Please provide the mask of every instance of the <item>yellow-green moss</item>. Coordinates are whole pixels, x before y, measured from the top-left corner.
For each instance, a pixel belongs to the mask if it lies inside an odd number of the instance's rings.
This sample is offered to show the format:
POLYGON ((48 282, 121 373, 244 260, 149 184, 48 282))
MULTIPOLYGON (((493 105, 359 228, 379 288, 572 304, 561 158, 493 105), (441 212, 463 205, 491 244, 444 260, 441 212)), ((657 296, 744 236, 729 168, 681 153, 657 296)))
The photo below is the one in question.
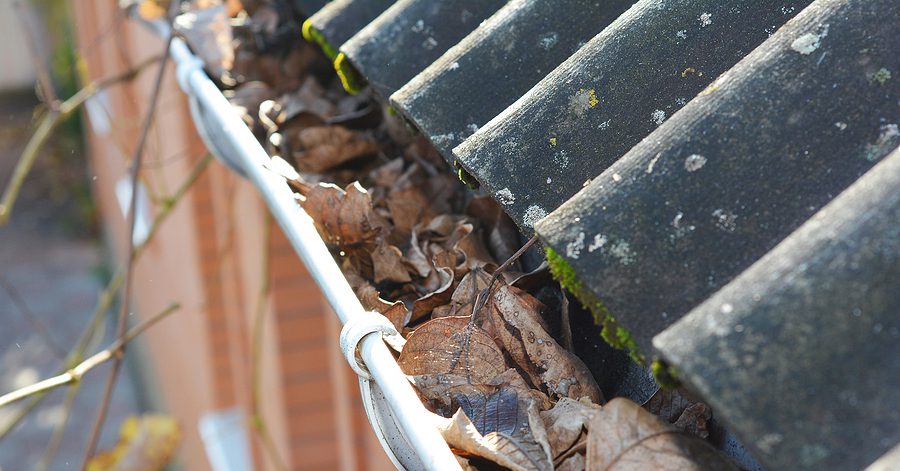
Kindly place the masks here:
POLYGON ((348 93, 355 94, 362 90, 366 84, 365 80, 360 75, 346 57, 344 53, 338 53, 334 61, 334 66, 344 88, 348 93))
POLYGON ((664 389, 675 389, 681 386, 678 378, 678 374, 675 368, 658 359, 654 359, 651 365, 651 370, 657 383, 664 389))
POLYGON ((551 273, 563 288, 573 293, 578 300, 592 313, 596 324, 602 327, 601 336, 608 344, 618 349, 626 350, 634 362, 646 366, 646 357, 642 354, 630 333, 623 327, 619 325, 603 303, 592 293, 585 288, 567 261, 551 248, 547 247, 546 256, 551 273))
POLYGON ((334 61, 338 55, 338 51, 330 44, 321 32, 311 25, 311 18, 309 18, 303 22, 302 29, 301 28, 302 36, 309 42, 318 45, 329 60, 334 61))
POLYGON ((457 172, 458 179, 464 184, 471 189, 474 190, 478 189, 480 187, 480 183, 470 173, 466 171, 458 161, 454 161, 454 167, 457 172))
POLYGON ((892 76, 891 71, 885 68, 881 68, 874 74, 870 80, 870 83, 877 83, 882 86, 886 84, 888 80, 890 80, 892 76))

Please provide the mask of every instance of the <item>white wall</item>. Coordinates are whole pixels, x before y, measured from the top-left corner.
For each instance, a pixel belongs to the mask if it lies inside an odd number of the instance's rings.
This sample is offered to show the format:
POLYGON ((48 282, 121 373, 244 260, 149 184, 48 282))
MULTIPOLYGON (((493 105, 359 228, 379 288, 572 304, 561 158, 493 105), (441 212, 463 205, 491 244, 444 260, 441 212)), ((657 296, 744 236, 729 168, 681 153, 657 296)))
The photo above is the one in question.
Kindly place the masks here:
MULTIPOLYGON (((14 5, 14 0, 0 0, 0 91, 33 87, 35 80, 35 74, 25 32, 20 12, 14 5)), ((32 25, 36 24, 33 15, 30 19, 32 25)), ((27 5, 27 1, 23 1, 22 5, 27 5)))

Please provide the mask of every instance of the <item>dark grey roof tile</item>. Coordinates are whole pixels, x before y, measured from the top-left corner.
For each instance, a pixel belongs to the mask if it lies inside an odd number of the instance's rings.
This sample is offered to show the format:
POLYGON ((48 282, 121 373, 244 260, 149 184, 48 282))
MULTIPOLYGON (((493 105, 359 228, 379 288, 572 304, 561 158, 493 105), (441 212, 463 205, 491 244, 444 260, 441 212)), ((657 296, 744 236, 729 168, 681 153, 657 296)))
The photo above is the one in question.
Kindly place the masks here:
POLYGON ((598 175, 685 104, 720 74, 735 64, 811 0, 718 0, 672 1, 642 0, 550 74, 524 96, 454 150, 455 155, 465 169, 501 202, 516 222, 529 229, 534 221, 553 210, 578 191, 586 180, 598 175))
POLYGON ((507 0, 400 0, 341 46, 336 66, 347 88, 352 91, 361 85, 360 78, 364 79, 378 96, 386 100, 392 94, 477 27, 481 22, 499 9, 507 0))
POLYGON ((536 226, 541 238, 572 267, 587 296, 602 300, 611 315, 630 332, 640 350, 649 350, 651 339, 757 260, 900 143, 900 90, 890 72, 900 70, 900 36, 896 33, 900 4, 894 0, 818 0, 637 146, 584 189, 536 226))
POLYGON ((304 38, 319 45, 330 59, 334 60, 337 56, 339 47, 394 3, 394 0, 333 0, 307 19, 303 26, 303 32, 304 38))
POLYGON ((306 16, 310 16, 314 14, 327 4, 329 0, 292 0, 293 5, 298 11, 306 16))
POLYGON ((586 42, 600 32, 634 2, 633 0, 511 0, 467 37, 391 96, 392 105, 430 139, 445 158, 453 164, 452 149, 521 96, 586 42))
MULTIPOLYGON (((653 343, 680 373, 680 377, 703 396, 757 454, 773 470, 863 469, 900 442, 900 357, 900 176, 900 149, 891 154, 754 265, 672 327, 655 338, 653 343)), ((831 23, 833 32, 845 25, 831 23)))

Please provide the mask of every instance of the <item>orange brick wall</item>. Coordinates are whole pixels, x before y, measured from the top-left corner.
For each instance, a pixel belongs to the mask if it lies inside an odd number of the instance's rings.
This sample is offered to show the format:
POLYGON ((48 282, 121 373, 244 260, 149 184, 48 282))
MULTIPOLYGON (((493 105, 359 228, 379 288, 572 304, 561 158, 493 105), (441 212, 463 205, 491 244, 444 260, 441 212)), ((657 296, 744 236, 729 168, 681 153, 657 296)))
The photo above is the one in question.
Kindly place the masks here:
MULTIPOLYGON (((145 319, 175 300, 183 305, 181 310, 146 333, 142 338, 160 406, 179 419, 185 431, 178 462, 187 471, 210 470, 197 425, 202 414, 238 406, 249 413, 251 402, 251 334, 263 276, 263 254, 269 252, 270 290, 265 294, 267 308, 261 355, 262 386, 261 411, 278 450, 292 469, 392 469, 364 417, 356 379, 337 350, 338 323, 276 225, 265 238, 265 210, 254 188, 215 161, 182 201, 140 259, 135 272, 134 311, 145 319)), ((114 195, 115 182, 124 176, 152 91, 155 71, 152 67, 134 82, 112 88, 107 93, 112 129, 108 134, 96 134, 88 124, 87 137, 95 194, 114 255, 122 261, 126 223, 114 195)), ((97 79, 120 71, 162 51, 163 42, 135 24, 122 19, 115 0, 71 0, 80 56, 89 79, 97 79)), ((164 82, 157 118, 149 136, 142 179, 152 195, 165 196, 175 190, 205 151, 191 123, 186 103, 170 69, 164 82)), ((247 427, 257 469, 275 469, 261 451, 258 440, 247 427)))

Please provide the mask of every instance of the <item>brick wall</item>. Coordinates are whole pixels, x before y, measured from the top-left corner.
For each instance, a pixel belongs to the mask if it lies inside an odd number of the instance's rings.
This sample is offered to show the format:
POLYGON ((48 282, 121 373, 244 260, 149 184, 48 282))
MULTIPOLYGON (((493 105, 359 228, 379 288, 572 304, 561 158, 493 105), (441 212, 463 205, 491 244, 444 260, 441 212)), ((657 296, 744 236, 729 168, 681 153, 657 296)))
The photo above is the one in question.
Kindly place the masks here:
MULTIPOLYGON (((185 433, 179 457, 180 466, 189 471, 210 470, 196 424, 204 413, 237 407, 250 411, 252 326, 261 295, 265 253, 268 258, 270 286, 264 295, 266 308, 261 351, 261 411, 280 454, 288 460, 291 469, 391 469, 365 418, 356 379, 336 349, 339 324, 275 224, 267 237, 265 210, 254 188, 215 161, 183 200, 140 259, 135 274, 134 305, 137 317, 149 317, 174 300, 182 304, 182 309, 141 338, 157 391, 151 392, 160 408, 180 419, 185 433)), ((111 124, 109 131, 88 124, 87 135, 95 194, 113 254, 122 261, 126 223, 115 196, 115 183, 124 176, 153 87, 153 68, 135 81, 109 90, 104 98, 111 124)), ((72 0, 79 52, 88 78, 97 79, 122 70, 162 51, 163 42, 137 25, 122 19, 115 0, 72 0)), ((176 189, 205 151, 194 130, 185 102, 170 68, 165 81, 155 126, 151 129, 142 177, 151 196, 164 197, 176 189)), ((250 436, 256 469, 273 469, 252 432, 250 436)), ((152 205, 151 214, 160 209, 152 205)))

